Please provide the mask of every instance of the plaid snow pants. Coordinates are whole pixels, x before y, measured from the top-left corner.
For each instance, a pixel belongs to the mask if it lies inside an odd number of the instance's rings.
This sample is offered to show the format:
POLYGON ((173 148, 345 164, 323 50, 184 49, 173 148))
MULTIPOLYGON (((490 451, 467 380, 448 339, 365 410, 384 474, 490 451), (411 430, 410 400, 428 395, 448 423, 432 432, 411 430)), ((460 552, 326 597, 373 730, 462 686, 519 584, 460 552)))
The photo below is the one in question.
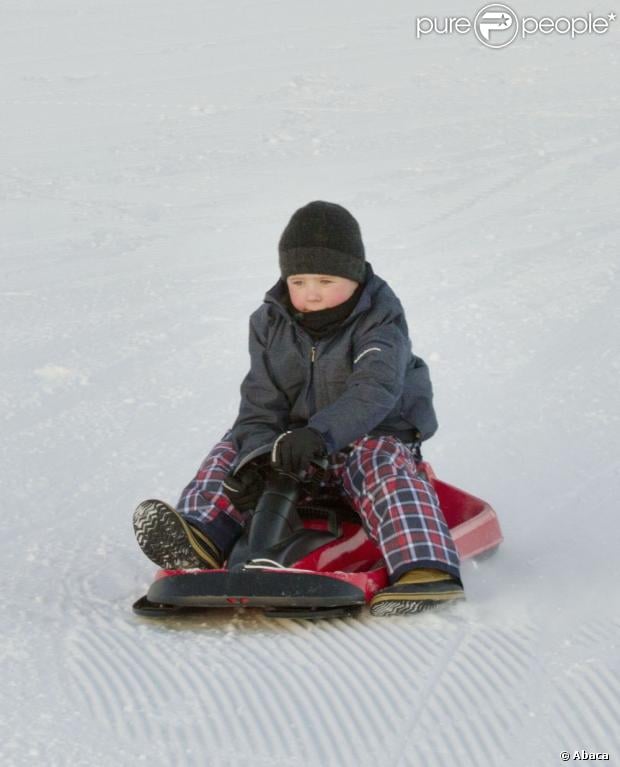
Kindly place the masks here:
MULTIPOLYGON (((365 436, 355 441, 343 451, 332 453, 321 486, 336 486, 346 495, 361 518, 365 530, 381 551, 392 583, 407 571, 416 567, 436 568, 459 578, 459 559, 435 492, 430 483, 418 476, 413 453, 406 444, 392 436, 365 436)), ((208 535, 226 556, 243 529, 247 517, 233 506, 223 491, 223 482, 237 454, 228 431, 202 462, 196 475, 183 491, 176 508, 185 519, 208 535)))

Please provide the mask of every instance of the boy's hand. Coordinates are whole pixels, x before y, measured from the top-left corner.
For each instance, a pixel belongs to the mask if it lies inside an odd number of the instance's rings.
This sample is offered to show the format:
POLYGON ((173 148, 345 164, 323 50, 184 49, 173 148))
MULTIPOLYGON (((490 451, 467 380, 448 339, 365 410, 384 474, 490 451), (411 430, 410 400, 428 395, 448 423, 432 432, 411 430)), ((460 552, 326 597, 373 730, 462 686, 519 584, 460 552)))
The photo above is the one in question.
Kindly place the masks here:
POLYGON ((257 505, 258 501, 264 490, 264 480, 259 470, 255 466, 249 465, 242 470, 240 475, 234 476, 228 474, 223 483, 224 491, 226 495, 237 510, 243 513, 253 511, 257 505))
POLYGON ((322 436, 319 432, 309 427, 305 427, 286 432, 275 440, 271 455, 271 465, 275 467, 294 474, 308 467, 312 459, 325 456, 327 452, 326 446, 322 436))

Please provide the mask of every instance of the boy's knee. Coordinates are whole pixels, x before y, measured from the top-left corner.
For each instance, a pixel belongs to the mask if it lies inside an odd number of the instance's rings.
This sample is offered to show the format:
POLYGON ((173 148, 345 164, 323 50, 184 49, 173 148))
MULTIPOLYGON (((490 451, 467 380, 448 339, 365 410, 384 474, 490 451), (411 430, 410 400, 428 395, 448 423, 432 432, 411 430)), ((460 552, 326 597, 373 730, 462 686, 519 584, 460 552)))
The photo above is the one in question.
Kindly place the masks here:
POLYGON ((204 480, 208 478, 215 479, 215 478, 223 480, 228 473, 237 455, 237 451, 231 440, 222 440, 215 445, 203 461, 197 473, 196 479, 200 480, 204 480))
POLYGON ((217 443, 216 443, 205 460, 214 460, 226 463, 232 463, 237 455, 237 451, 233 442, 229 439, 224 438, 217 443))
POLYGON ((372 436, 367 435, 352 443, 353 448, 349 456, 349 462, 359 462, 363 464, 370 463, 375 466, 382 465, 388 463, 392 465, 396 462, 403 462, 409 458, 408 451, 405 445, 395 437, 390 435, 372 436))

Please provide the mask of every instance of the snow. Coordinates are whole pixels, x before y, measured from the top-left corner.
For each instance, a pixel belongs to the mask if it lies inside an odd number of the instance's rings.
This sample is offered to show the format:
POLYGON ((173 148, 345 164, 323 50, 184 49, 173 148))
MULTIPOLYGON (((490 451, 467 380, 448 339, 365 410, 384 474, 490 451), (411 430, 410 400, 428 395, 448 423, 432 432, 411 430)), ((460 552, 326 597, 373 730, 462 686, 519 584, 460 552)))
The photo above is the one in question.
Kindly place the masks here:
MULTIPOLYGON (((430 35, 414 40, 414 16, 475 13, 460 0, 447 10, 425 3, 332 0, 324 7, 293 0, 164 3, 139 0, 54 0, 48 3, 4 2, 0 32, 1 346, 0 391, 3 514, 0 760, 1 765, 267 765, 271 767, 556 764, 563 749, 608 752, 612 762, 620 757, 620 700, 618 512, 620 454, 618 224, 620 178, 618 20, 606 36, 532 36, 501 50, 486 49, 471 37, 430 35), (369 261, 403 298, 417 351, 431 363, 441 429, 424 450, 439 476, 490 501, 499 514, 506 542, 494 558, 462 568, 468 600, 444 612, 411 618, 339 620, 314 624, 218 610, 208 615, 156 624, 133 616, 130 605, 147 588, 154 571, 135 544, 129 518, 138 501, 151 496, 174 502, 206 453, 234 419, 247 362, 247 317, 277 278, 277 240, 292 211, 314 198, 337 201, 351 209, 361 223, 369 261)), ((589 9, 571 0, 561 12, 584 16, 589 9)), ((518 12, 547 14, 529 1, 518 12)))

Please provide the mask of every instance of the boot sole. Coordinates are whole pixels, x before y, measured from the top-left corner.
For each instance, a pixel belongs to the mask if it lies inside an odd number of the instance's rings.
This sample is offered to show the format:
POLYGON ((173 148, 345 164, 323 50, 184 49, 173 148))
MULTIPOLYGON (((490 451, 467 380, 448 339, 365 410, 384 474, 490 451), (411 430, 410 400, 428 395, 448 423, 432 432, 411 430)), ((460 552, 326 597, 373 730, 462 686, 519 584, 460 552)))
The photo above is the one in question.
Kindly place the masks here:
POLYGON ((461 590, 456 592, 446 592, 433 598, 407 598, 400 595, 392 595, 378 596, 373 599, 370 604, 370 614, 376 616, 385 616, 415 614, 429 610, 440 608, 454 602, 463 600, 465 596, 461 590))
POLYGON ((174 509, 164 502, 156 500, 147 500, 138 505, 133 516, 133 527, 138 544, 146 556, 162 569, 207 569, 220 567, 217 561, 203 546, 190 527, 174 509))

